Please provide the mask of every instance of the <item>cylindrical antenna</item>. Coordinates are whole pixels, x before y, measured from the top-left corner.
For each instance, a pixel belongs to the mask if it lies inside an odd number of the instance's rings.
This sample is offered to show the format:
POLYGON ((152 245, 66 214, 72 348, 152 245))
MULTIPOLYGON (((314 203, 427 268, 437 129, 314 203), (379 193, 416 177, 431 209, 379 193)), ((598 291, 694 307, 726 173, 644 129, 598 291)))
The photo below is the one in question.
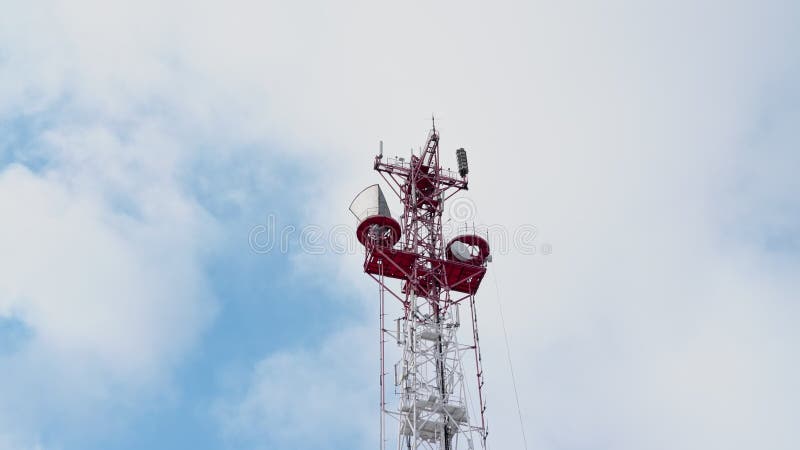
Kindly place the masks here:
POLYGON ((458 166, 459 173, 462 178, 466 177, 469 172, 466 152, 464 148, 460 148, 456 150, 456 154, 458 166))
POLYGON ((379 142, 379 152, 378 157, 380 160, 383 156, 383 142, 381 139, 379 142))

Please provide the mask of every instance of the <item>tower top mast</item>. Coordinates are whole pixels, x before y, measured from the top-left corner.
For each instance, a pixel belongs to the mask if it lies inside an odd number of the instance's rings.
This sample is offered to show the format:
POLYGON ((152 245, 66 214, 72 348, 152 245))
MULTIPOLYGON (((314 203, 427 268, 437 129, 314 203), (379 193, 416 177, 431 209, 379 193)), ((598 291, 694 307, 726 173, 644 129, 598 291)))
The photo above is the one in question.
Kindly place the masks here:
POLYGON ((490 252, 487 238, 470 229, 444 243, 442 220, 445 202, 458 192, 468 190, 466 152, 462 147, 456 151, 459 168, 458 174, 441 168, 439 156, 439 134, 432 114, 432 126, 423 149, 416 156, 412 150, 408 163, 403 158, 384 159, 382 150, 375 158, 373 166, 402 203, 403 211, 399 222, 392 217, 379 185, 370 186, 357 196, 350 208, 359 221, 357 237, 365 247, 364 271, 374 279, 380 287, 381 421, 381 449, 385 449, 387 416, 397 420, 398 449, 456 450, 461 439, 468 449, 484 448, 487 434, 483 388, 484 380, 478 335, 475 295, 485 274, 490 252), (385 345, 388 335, 402 350, 402 357, 395 366, 394 381, 397 398, 393 409, 387 408, 386 395, 385 345), (398 319, 395 332, 384 327, 386 293, 399 300, 403 315, 398 319), (467 345, 459 343, 457 332, 460 326, 460 309, 463 304, 469 308, 472 328, 471 342, 467 345), (462 362, 466 354, 471 354, 475 364, 475 377, 473 383, 468 382, 462 362), (479 404, 477 411, 468 411, 467 394, 476 390, 479 404))

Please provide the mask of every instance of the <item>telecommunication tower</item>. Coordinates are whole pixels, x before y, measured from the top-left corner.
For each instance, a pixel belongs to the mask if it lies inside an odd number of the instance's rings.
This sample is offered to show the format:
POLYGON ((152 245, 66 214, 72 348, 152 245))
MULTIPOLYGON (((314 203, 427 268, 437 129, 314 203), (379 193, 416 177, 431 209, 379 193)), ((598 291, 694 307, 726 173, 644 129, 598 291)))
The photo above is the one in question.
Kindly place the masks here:
POLYGON ((409 160, 383 157, 383 145, 374 160, 374 167, 398 197, 404 209, 399 221, 392 217, 380 186, 376 184, 365 189, 353 200, 350 209, 359 221, 357 237, 365 248, 364 271, 378 283, 380 302, 380 449, 385 450, 387 436, 386 417, 396 420, 398 450, 425 449, 438 450, 485 449, 487 433, 485 414, 484 381, 477 326, 475 295, 485 274, 490 255, 488 240, 467 227, 444 243, 442 218, 445 202, 457 192, 468 189, 466 152, 463 148, 456 151, 458 174, 441 168, 439 158, 439 133, 433 125, 424 148, 412 153, 409 160), (395 341, 401 349, 401 359, 394 365, 393 380, 385 366, 386 341, 395 341), (402 305, 402 314, 388 329, 385 322, 387 294, 402 305), (467 309, 472 333, 466 343, 459 342, 458 330, 461 324, 461 306, 467 309), (393 390, 396 397, 390 409, 386 399, 387 390, 393 390))

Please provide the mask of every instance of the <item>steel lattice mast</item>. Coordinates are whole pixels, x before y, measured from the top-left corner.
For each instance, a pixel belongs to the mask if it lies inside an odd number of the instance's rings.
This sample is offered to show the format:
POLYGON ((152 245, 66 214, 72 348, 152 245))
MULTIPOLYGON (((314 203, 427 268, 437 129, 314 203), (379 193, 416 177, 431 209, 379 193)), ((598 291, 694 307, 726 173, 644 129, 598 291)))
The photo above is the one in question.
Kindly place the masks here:
POLYGON ((490 254, 487 239, 468 230, 444 244, 442 218, 445 202, 456 193, 468 188, 466 154, 463 149, 458 149, 459 175, 440 168, 439 159, 439 135, 434 125, 423 148, 417 155, 413 152, 408 162, 399 158, 384 161, 382 152, 375 158, 374 166, 401 201, 404 209, 400 223, 391 217, 379 185, 370 186, 357 196, 350 209, 360 221, 357 233, 366 250, 364 271, 377 281, 380 290, 381 420, 381 450, 386 446, 386 417, 397 419, 398 449, 430 449, 445 450, 485 448, 487 433, 483 379, 475 304, 475 294, 485 273, 490 254), (387 382, 385 360, 387 336, 402 348, 402 356, 394 368, 394 391, 397 396, 396 408, 388 409, 386 400, 387 382), (386 293, 402 303, 403 312, 391 330, 385 326, 386 293), (468 307, 472 334, 468 345, 458 341, 462 304, 468 307), (470 392, 477 392, 477 411, 469 411, 470 392), (463 367, 466 355, 475 362, 472 370, 463 367), (400 289, 393 289, 387 282, 392 279, 400 279, 400 289), (474 371, 474 377, 465 377, 466 370, 474 371))

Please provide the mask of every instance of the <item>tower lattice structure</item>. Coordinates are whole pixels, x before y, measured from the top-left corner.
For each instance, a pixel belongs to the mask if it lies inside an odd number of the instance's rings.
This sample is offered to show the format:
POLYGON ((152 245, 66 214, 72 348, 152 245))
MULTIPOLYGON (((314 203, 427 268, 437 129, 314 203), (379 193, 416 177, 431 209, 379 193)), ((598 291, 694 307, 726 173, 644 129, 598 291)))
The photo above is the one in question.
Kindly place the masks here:
POLYGON ((489 260, 489 247, 486 238, 467 228, 448 242, 444 243, 442 218, 446 201, 458 192, 468 188, 466 154, 463 149, 458 149, 459 174, 442 169, 439 160, 439 134, 434 125, 424 148, 412 153, 408 162, 401 158, 384 159, 382 152, 374 159, 374 167, 395 193, 404 209, 399 222, 391 216, 379 185, 368 187, 355 199, 351 209, 359 219, 358 238, 365 247, 364 270, 378 283, 380 300, 380 420, 381 450, 385 449, 387 438, 387 418, 396 420, 398 450, 424 449, 447 450, 485 448, 487 433, 485 413, 484 380, 477 325, 475 295, 486 272, 486 265, 489 260), (402 353, 392 372, 386 369, 386 342, 396 342, 402 353), (387 327, 386 298, 399 300, 403 313, 387 327), (462 318, 467 317, 471 333, 465 343, 458 342, 462 318), (389 408, 386 395, 392 389, 396 397, 389 408))

